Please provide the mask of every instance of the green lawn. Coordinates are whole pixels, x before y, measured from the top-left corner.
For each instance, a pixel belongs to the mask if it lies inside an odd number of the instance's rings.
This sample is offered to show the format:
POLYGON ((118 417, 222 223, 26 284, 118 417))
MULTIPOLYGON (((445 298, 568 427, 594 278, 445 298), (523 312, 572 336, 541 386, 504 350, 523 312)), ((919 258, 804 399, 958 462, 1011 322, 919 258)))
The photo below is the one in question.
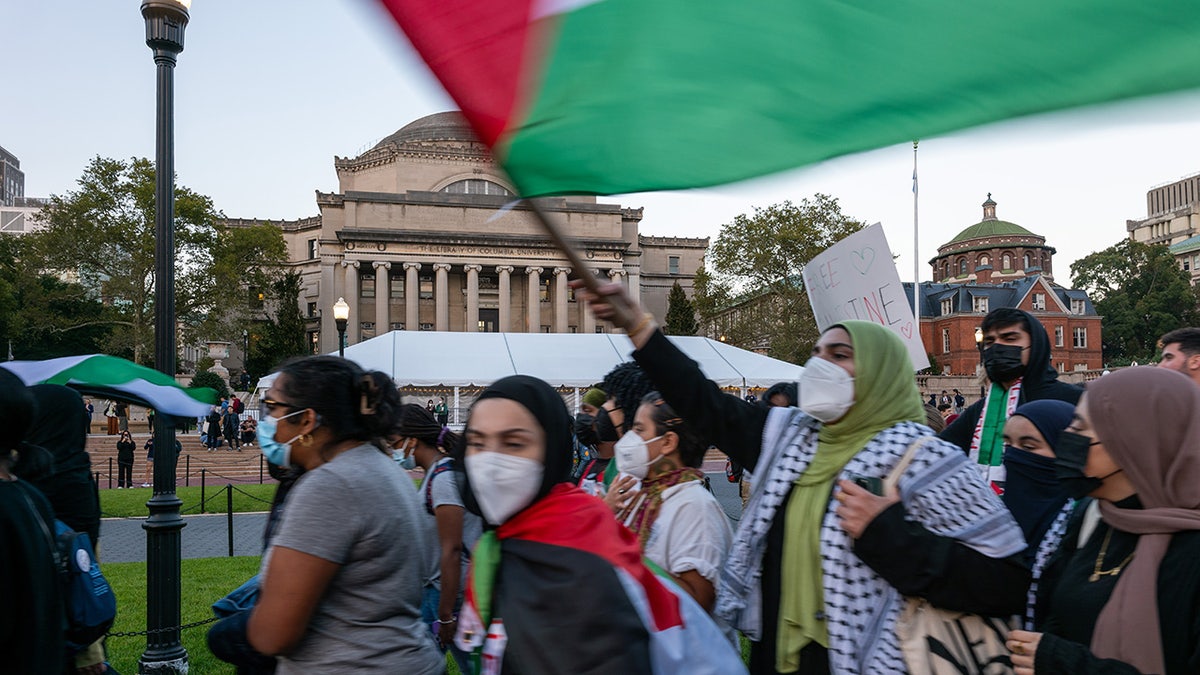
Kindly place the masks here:
MULTIPOLYGON (((190 559, 182 561, 181 621, 185 624, 213 617, 210 605, 257 572, 260 557, 190 559)), ((118 614, 112 632, 142 631, 146 629, 146 563, 108 563, 101 566, 118 599, 118 614)), ((182 642, 189 655, 190 671, 194 673, 234 675, 235 668, 213 657, 207 647, 205 638, 209 625, 182 630, 182 642)), ((110 663, 121 673, 138 673, 137 663, 146 646, 145 636, 130 637, 110 637, 107 643, 110 663)))
MULTIPOLYGON (((111 489, 100 490, 100 509, 103 517, 143 517, 148 515, 146 503, 152 496, 152 488, 133 488, 121 490, 111 489)), ((268 511, 278 484, 272 482, 264 484, 248 484, 234 485, 233 498, 233 512, 268 511)), ((205 490, 205 513, 226 513, 227 501, 224 486, 208 485, 205 490)), ((177 487, 177 494, 183 503, 181 511, 186 514, 198 514, 201 490, 199 486, 177 487)))

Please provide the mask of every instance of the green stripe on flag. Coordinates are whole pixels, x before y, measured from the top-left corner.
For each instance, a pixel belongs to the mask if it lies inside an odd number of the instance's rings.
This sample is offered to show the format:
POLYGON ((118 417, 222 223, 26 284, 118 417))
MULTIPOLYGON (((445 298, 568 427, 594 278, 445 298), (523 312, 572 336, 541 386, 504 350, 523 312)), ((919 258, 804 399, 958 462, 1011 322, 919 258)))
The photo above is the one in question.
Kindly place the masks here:
POLYGON ((930 0, 895 2, 828 0, 766 0, 761 2, 601 0, 549 19, 554 29, 525 119, 518 121, 496 151, 524 196, 555 194, 605 194, 719 184, 860 151, 1032 113, 1200 86, 1200 4, 1103 0, 1065 2, 1022 0, 994 3, 930 0))

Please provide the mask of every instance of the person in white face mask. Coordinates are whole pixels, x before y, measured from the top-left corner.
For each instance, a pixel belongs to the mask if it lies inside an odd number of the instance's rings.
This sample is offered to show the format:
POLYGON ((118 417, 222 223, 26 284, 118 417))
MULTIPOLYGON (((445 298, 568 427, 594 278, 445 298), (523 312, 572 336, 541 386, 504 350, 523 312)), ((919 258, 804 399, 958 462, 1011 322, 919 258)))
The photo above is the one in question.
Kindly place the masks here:
POLYGON ((260 596, 247 621, 246 638, 260 654, 279 657, 277 673, 440 674, 446 665, 420 615, 421 593, 434 543, 418 525, 423 515, 416 491, 406 472, 398 470, 384 439, 396 419, 401 399, 389 377, 379 372, 366 373, 351 361, 322 355, 286 363, 264 397, 257 433, 260 449, 274 465, 303 467, 305 471, 288 494, 284 513, 260 567, 260 596))
POLYGON ((1025 546, 1019 527, 959 448, 937 440, 927 426, 909 357, 903 341, 887 327, 863 321, 847 321, 824 330, 800 379, 798 408, 763 408, 724 393, 660 331, 653 316, 645 313, 619 284, 607 284, 596 295, 572 282, 598 318, 609 320, 627 332, 635 348, 633 356, 668 403, 705 438, 755 474, 754 487, 720 576, 715 614, 751 638, 750 670, 755 673, 904 673, 907 669, 897 641, 895 622, 905 595, 927 598, 934 606, 992 615, 1010 615, 1021 611, 1030 576, 1020 555, 1025 546), (877 496, 855 482, 875 488, 919 439, 916 457, 899 478, 899 491, 877 496))
POLYGON ((528 376, 511 376, 494 383, 483 392, 472 407, 465 431, 464 501, 468 510, 482 514, 487 528, 474 549, 466 599, 459 615, 456 645, 472 655, 476 672, 538 674, 577 673, 745 673, 740 656, 701 606, 678 586, 659 579, 644 563, 636 536, 616 521, 602 502, 569 482, 572 459, 572 421, 559 394, 545 382, 528 376))
MULTIPOLYGON (((642 483, 628 494, 630 498, 617 512, 617 518, 636 534, 648 558, 665 571, 709 612, 714 607, 718 574, 733 537, 728 518, 711 492, 705 488, 704 475, 700 469, 708 446, 675 412, 657 392, 650 392, 638 407, 631 430, 616 443, 615 452, 618 470, 642 483)), ((626 484, 618 481, 614 486, 626 484)))

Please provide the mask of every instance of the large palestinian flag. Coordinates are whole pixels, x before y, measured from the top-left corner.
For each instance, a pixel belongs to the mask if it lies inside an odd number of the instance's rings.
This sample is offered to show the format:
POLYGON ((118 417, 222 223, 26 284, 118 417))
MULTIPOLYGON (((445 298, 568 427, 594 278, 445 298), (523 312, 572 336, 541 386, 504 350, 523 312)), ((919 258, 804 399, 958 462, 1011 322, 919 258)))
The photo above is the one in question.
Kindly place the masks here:
POLYGON ((756 0, 381 0, 526 197, 556 194, 607 194, 719 184, 877 147, 1033 113, 1200 86, 1200 3, 1121 0, 1016 0, 988 3, 957 0, 756 0))
POLYGON ((747 672, 738 652, 705 611, 674 583, 660 578, 643 563, 636 536, 617 522, 603 502, 568 484, 562 484, 494 531, 485 534, 472 552, 472 568, 456 640, 459 647, 474 654, 481 675, 506 671, 530 674, 588 673, 730 675, 747 672))

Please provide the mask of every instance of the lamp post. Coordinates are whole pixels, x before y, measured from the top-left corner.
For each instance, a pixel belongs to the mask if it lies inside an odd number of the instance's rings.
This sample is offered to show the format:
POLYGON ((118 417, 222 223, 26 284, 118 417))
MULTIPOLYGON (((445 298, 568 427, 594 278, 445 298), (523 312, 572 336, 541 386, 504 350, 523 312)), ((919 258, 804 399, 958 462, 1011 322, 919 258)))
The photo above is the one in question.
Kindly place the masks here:
POLYGON ((345 334, 348 322, 350 308, 343 298, 339 296, 339 300, 333 305, 334 320, 338 333, 339 344, 338 347, 339 356, 344 358, 345 338, 345 334))
POLYGON ((243 351, 243 375, 248 375, 247 363, 249 358, 249 334, 247 329, 243 329, 242 333, 244 350, 243 351))
MULTIPOLYGON (((176 368, 176 321, 174 301, 174 230, 173 71, 177 56, 184 48, 184 31, 189 19, 190 0, 142 0, 141 11, 146 25, 146 43, 152 49, 156 66, 155 265, 155 367, 162 373, 174 378, 176 368)), ((175 471, 177 460, 174 422, 169 415, 157 415, 154 424, 154 445, 157 451, 153 474, 153 496, 147 503, 149 516, 143 525, 147 533, 147 647, 139 662, 139 674, 187 673, 188 656, 180 641, 180 591, 181 530, 184 525, 180 512, 181 502, 175 494, 175 471)))

